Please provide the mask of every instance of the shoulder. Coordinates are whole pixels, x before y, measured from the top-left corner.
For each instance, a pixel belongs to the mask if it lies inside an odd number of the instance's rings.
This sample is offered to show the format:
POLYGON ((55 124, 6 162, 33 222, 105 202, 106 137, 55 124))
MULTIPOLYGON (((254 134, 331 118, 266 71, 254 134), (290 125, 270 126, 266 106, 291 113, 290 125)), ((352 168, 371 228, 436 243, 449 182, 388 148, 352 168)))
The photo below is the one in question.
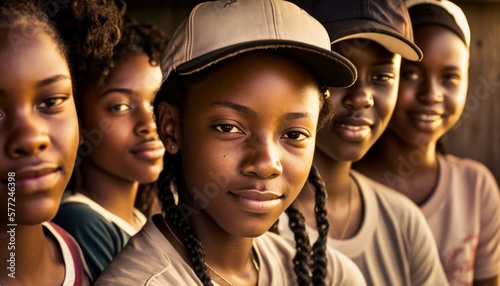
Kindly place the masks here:
POLYGON ((465 158, 460 158, 450 154, 446 155, 439 155, 439 153, 437 157, 443 174, 449 174, 451 180, 462 180, 466 183, 471 184, 478 184, 478 187, 493 187, 499 189, 496 181, 490 170, 483 164, 477 161, 471 159, 465 158))
POLYGON ((95 285, 198 285, 196 276, 189 266, 180 256, 156 226, 152 218, 150 218, 144 227, 133 237, 129 241, 125 247, 113 260, 110 264, 99 277, 95 285))
POLYGON ((366 282, 362 273, 356 264, 350 259, 346 256, 340 252, 336 250, 329 246, 327 249, 328 267, 327 272, 329 276, 328 278, 330 282, 328 285, 366 285, 366 282))
POLYGON ((360 186, 360 188, 365 198, 366 203, 376 203, 378 206, 379 212, 389 212, 396 216, 396 218, 402 215, 420 214, 421 212, 417 205, 410 200, 409 198, 393 189, 377 182, 353 170, 352 174, 360 186), (369 198, 371 198, 375 201, 370 201, 369 198))
POLYGON ((293 244, 285 240, 285 238, 277 234, 271 232, 267 232, 262 235, 254 239, 254 243, 257 247, 261 253, 265 253, 266 256, 269 256, 279 258, 278 260, 283 261, 291 261, 294 256, 296 251, 293 244))
POLYGON ((57 224, 74 235, 72 231, 79 229, 79 230, 88 229, 96 230, 98 229, 102 230, 105 229, 109 231, 115 229, 112 223, 101 214, 97 212, 88 205, 84 203, 78 202, 68 202, 61 205, 56 215, 53 220, 57 224))
MULTIPOLYGON (((277 265, 281 265, 283 266, 281 271, 289 272, 287 277, 294 271, 292 262, 296 252, 293 241, 287 240, 280 236, 270 232, 268 232, 254 240, 262 256, 267 260, 272 256, 272 261, 267 261, 270 265, 272 262, 272 270, 275 271, 274 274, 279 275, 278 272, 277 265)), ((361 272, 354 262, 338 251, 330 247, 327 247, 327 281, 326 285, 366 285, 365 281, 361 272)))
POLYGON ((62 286, 69 285, 88 285, 91 281, 91 275, 79 246, 75 239, 63 229, 53 222, 46 222, 42 224, 46 231, 46 235, 51 235, 58 246, 62 254, 65 267, 65 279, 62 286))
POLYGON ((392 230, 394 235, 401 237, 408 241, 413 241, 417 239, 429 239, 433 237, 424 215, 419 207, 406 196, 386 186, 372 180, 358 173, 354 172, 355 178, 363 180, 361 184, 365 197, 374 197, 373 201, 366 200, 366 208, 370 208, 370 204, 376 204, 378 221, 376 223, 379 225, 383 224, 387 227, 381 229, 392 230))

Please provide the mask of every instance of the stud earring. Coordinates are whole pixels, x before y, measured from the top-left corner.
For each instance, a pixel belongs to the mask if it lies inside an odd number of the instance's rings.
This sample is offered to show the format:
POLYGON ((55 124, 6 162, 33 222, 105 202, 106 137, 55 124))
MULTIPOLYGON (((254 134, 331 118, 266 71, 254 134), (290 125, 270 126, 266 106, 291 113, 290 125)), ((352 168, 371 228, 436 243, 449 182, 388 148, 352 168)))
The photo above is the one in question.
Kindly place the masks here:
POLYGON ((171 145, 171 149, 174 149, 175 147, 175 145, 171 145))

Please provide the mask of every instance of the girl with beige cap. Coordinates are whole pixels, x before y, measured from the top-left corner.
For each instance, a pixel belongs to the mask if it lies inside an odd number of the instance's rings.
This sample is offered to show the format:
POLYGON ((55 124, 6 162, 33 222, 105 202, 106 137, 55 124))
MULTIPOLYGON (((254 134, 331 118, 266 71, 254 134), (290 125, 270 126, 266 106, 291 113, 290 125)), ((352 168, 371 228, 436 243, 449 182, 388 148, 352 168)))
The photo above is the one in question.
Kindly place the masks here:
POLYGON ((97 285, 365 285, 362 275, 350 260, 336 251, 312 251, 300 212, 292 204, 310 174, 316 133, 319 125, 331 115, 327 100, 329 86, 344 87, 352 84, 356 76, 356 70, 349 61, 330 50, 328 35, 319 22, 291 3, 277 0, 226 0, 198 4, 173 35, 161 64, 164 81, 154 103, 158 130, 166 150, 163 169, 158 180, 158 187, 164 213, 153 216, 100 276, 97 285), (296 238, 295 248, 278 236, 268 231, 284 211, 289 213, 296 238))

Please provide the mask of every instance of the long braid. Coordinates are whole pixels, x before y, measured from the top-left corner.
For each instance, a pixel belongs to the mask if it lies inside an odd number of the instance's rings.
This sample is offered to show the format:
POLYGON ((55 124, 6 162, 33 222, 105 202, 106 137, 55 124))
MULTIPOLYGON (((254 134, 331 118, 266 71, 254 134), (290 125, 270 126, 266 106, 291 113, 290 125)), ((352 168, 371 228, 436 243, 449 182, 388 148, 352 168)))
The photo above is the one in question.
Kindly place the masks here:
POLYGON ((292 231, 294 235, 296 246, 296 254, 293 260, 294 267, 294 271, 297 277, 298 285, 312 285, 311 278, 311 252, 312 252, 308 236, 306 231, 305 224, 305 220, 302 214, 293 204, 287 208, 286 212, 289 218, 289 226, 292 231))
POLYGON ((192 268, 202 283, 207 286, 213 286, 209 273, 204 261, 205 260, 205 256, 203 248, 199 239, 192 227, 188 217, 181 212, 176 202, 171 188, 172 184, 176 184, 177 179, 180 178, 180 172, 179 155, 170 156, 166 155, 164 159, 164 168, 160 174, 158 180, 158 194, 168 221, 181 231, 186 251, 191 259, 192 268))
POLYGON ((325 285, 327 261, 326 255, 327 243, 329 228, 329 224, 327 216, 327 211, 325 206, 326 200, 326 187, 316 167, 313 165, 309 174, 308 181, 314 186, 315 192, 315 206, 314 210, 315 214, 316 226, 319 237, 313 245, 313 285, 325 285))
MULTIPOLYGON (((209 272, 205 264, 205 253, 200 240, 193 228, 187 215, 181 210, 182 206, 177 206, 172 188, 175 187, 178 193, 182 192, 181 186, 182 174, 181 152, 175 155, 171 155, 167 152, 164 157, 164 166, 158 180, 158 192, 161 203, 168 220, 171 223, 181 232, 183 243, 191 260, 191 267, 204 286, 213 286, 209 272)), ((161 102, 165 101, 178 108, 181 120, 185 109, 186 94, 188 86, 204 73, 200 73, 193 76, 181 76, 177 73, 173 72, 162 85, 155 98, 154 103, 154 112, 157 122, 159 113, 158 108, 161 102)), ((156 126, 160 126, 159 121, 156 126)))

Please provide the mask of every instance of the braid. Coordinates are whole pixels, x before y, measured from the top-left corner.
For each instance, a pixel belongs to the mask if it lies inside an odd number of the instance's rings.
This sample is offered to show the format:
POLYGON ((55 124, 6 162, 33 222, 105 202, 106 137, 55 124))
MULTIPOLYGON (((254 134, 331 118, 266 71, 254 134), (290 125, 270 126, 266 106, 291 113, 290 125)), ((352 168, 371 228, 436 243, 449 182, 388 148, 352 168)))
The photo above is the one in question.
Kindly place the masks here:
POLYGON ((326 198, 326 187, 316 167, 313 165, 309 174, 308 181, 314 186, 315 192, 315 207, 314 209, 315 213, 316 227, 319 235, 317 240, 313 245, 313 285, 324 285, 325 283, 327 262, 326 253, 327 246, 326 245, 328 237, 329 225, 325 204, 326 198))
POLYGON ((289 226, 292 231, 294 235, 296 246, 296 254, 293 260, 294 267, 294 271, 297 277, 298 285, 311 285, 311 248, 309 240, 305 227, 305 220, 303 216, 293 204, 286 210, 286 212, 289 218, 289 226))
POLYGON ((181 231, 184 245, 192 263, 192 268, 203 284, 207 286, 213 286, 208 270, 206 267, 204 259, 204 251, 198 236, 192 228, 189 219, 180 209, 177 205, 171 188, 172 183, 176 185, 176 181, 180 174, 180 154, 172 156, 166 154, 164 158, 164 168, 160 174, 157 182, 159 191, 158 194, 168 221, 181 231))

